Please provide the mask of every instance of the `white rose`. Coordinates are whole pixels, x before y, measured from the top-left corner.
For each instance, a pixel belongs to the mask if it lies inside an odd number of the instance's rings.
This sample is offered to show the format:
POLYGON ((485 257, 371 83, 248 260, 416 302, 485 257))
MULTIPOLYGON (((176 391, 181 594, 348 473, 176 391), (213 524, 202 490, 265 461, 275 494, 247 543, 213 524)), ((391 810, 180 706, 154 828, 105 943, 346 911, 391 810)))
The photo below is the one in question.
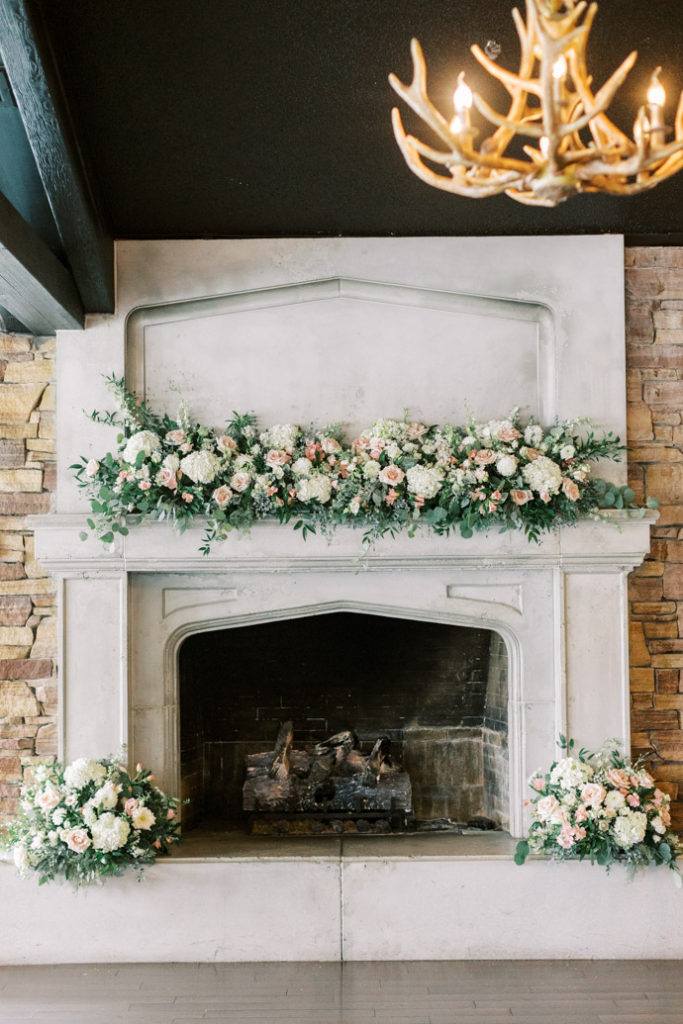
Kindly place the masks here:
POLYGON ((560 450, 560 456, 562 460, 568 460, 573 458, 575 454, 575 450, 574 445, 568 444, 563 446, 560 450))
POLYGON ((504 477, 509 477, 513 475, 517 468, 517 458, 512 455, 504 455, 497 461, 496 466, 497 472, 504 477))
POLYGON ((100 464, 98 460, 91 458, 86 464, 84 469, 85 475, 91 478, 96 474, 99 468, 100 464))
POLYGON ((162 467, 174 474, 177 472, 180 467, 180 458, 175 454, 169 454, 164 459, 162 463, 162 467))
POLYGON ((300 477, 309 475, 311 471, 311 463, 309 459, 303 457, 296 460, 292 465, 292 471, 295 476, 300 477))
POLYGON ((625 798, 622 793, 617 790, 610 790, 604 800, 604 806, 609 809, 614 810, 619 810, 625 806, 625 798))
POLYGON ((547 821, 556 815, 560 807, 558 800, 551 794, 540 799, 535 806, 535 815, 542 821, 547 821))
POLYGON ((139 453, 142 452, 147 456, 161 447, 161 442, 158 436, 151 431, 143 430, 131 436, 128 440, 121 456, 125 462, 133 464, 136 460, 139 453))
POLYGON ((130 825, 125 817, 120 817, 108 811, 91 825, 91 829, 94 849, 104 852, 110 852, 124 846, 130 832, 130 825))
POLYGON ((245 491, 248 487, 251 481, 251 474, 244 471, 239 471, 233 475, 230 481, 230 485, 233 490, 239 492, 245 491))
POLYGON ((37 792, 34 801, 34 805, 45 814, 49 814, 57 805, 62 797, 57 788, 49 783, 45 788, 37 792))
POLYGON ((180 463, 180 469, 193 483, 208 484, 215 479, 221 464, 220 460, 211 452, 203 450, 197 452, 193 452, 184 457, 180 463))

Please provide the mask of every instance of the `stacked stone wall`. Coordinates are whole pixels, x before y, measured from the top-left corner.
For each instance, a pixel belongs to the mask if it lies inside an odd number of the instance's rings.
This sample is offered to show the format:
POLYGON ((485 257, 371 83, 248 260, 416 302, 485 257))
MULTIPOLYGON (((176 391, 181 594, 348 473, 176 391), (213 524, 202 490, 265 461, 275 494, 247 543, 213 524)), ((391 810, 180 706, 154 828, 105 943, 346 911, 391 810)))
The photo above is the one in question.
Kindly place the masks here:
POLYGON ((0 334, 0 824, 16 816, 22 776, 34 762, 54 760, 57 747, 56 614, 54 584, 34 558, 33 536, 26 522, 27 515, 48 512, 55 483, 54 399, 53 371, 54 339, 0 334))
POLYGON ((647 756, 661 785, 672 795, 674 826, 683 831, 683 247, 644 247, 628 249, 626 261, 627 329, 626 341, 628 402, 629 480, 640 502, 651 495, 660 501, 660 519, 652 531, 651 553, 629 580, 632 726, 632 752, 647 756))

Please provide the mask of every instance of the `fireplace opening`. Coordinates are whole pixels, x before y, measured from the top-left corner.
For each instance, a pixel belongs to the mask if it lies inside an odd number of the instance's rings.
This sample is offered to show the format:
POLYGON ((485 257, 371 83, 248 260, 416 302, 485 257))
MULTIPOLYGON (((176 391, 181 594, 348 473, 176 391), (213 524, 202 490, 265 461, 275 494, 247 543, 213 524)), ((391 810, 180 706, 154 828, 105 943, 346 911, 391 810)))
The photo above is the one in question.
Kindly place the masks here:
MULTIPOLYGON (((184 641, 179 652, 181 793, 191 801, 182 809, 185 829, 253 830, 253 818, 242 808, 246 757, 273 750, 286 724, 292 722, 293 748, 314 756, 334 734, 352 733, 355 759, 363 765, 382 739, 382 755, 389 750, 388 770, 409 775, 412 798, 411 826, 423 830, 451 830, 463 827, 507 829, 509 809, 507 720, 508 716, 507 651, 502 637, 493 631, 418 620, 341 611, 193 634, 184 641)), ((334 782, 328 777, 319 791, 334 793, 334 782)))

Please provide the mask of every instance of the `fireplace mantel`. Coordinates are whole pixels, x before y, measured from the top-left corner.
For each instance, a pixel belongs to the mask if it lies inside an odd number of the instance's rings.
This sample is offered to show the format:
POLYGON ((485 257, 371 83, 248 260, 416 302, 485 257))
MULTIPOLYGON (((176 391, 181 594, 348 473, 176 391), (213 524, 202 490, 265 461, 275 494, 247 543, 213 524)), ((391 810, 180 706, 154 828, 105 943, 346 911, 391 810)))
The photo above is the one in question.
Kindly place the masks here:
POLYGON ((641 563, 649 548, 649 527, 658 520, 658 512, 605 511, 597 517, 543 535, 538 543, 528 541, 520 531, 475 533, 469 540, 455 534, 442 538, 423 527, 413 536, 386 537, 366 548, 362 542, 362 529, 340 527, 329 538, 309 535, 306 540, 291 526, 268 520, 257 524, 247 533, 233 532, 224 542, 215 542, 208 557, 199 551, 204 524, 198 520, 181 534, 168 522, 147 521, 132 528, 127 536, 117 535, 112 545, 103 545, 88 528, 84 517, 72 513, 30 517, 29 523, 36 535, 36 556, 54 574, 75 574, 95 571, 213 573, 224 570, 263 573, 295 570, 300 572, 418 570, 451 568, 486 569, 525 569, 557 567, 569 572, 628 572, 641 563), (79 539, 82 532, 88 533, 86 541, 79 539))

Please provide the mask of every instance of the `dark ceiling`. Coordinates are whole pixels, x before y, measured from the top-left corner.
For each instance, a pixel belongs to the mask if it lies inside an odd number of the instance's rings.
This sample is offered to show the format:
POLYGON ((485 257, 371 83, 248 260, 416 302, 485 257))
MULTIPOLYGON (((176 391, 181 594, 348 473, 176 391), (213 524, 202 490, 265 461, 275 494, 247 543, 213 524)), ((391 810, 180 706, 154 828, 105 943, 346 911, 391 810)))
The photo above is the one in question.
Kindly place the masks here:
MULTIPOLYGON (((470 82, 495 99, 496 94, 468 52, 469 43, 493 40, 502 45, 500 64, 516 69, 519 48, 506 0, 185 0, 35 0, 34 9, 57 68, 76 138, 105 222, 116 237, 150 238, 339 235, 439 235, 617 232, 642 243, 683 242, 683 174, 639 198, 579 197, 553 210, 532 210, 505 198, 470 200, 441 193, 420 182, 406 169, 392 136, 389 115, 394 96, 386 80, 389 72, 410 78, 409 40, 415 34, 423 44, 431 77, 431 94, 447 111, 457 70, 466 68, 470 82)), ((671 121, 683 79, 683 0, 601 0, 588 57, 599 85, 634 47, 641 57, 611 111, 628 132, 654 66, 663 64, 671 121)))

